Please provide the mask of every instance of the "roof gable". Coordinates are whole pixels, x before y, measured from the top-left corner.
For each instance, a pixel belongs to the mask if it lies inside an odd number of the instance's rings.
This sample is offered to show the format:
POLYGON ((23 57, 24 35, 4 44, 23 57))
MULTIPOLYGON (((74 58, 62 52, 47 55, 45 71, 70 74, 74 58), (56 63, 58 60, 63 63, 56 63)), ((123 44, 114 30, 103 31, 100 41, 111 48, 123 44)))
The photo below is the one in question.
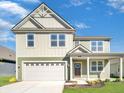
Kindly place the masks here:
POLYGON ((68 52, 68 54, 77 53, 92 53, 90 50, 83 46, 83 45, 80 44, 68 52))
POLYGON ((36 21, 33 17, 28 17, 30 18, 25 18, 27 19, 23 21, 15 27, 18 29, 26 29, 31 28, 44 29, 44 25, 43 27, 38 21, 37 23, 37 19, 36 21))
POLYGON ((74 31, 75 29, 68 23, 58 15, 51 9, 45 4, 43 2, 42 4, 28 15, 21 21, 15 26, 11 29, 14 31, 16 31, 21 29, 21 30, 25 29, 24 30, 28 28, 29 29, 33 28, 32 27, 32 26, 37 29, 46 29, 44 30, 51 29, 60 29, 74 31), (30 25, 29 23, 30 21, 30 25), (30 26, 31 24, 31 28, 30 26), (25 28, 26 26, 27 28, 25 28))

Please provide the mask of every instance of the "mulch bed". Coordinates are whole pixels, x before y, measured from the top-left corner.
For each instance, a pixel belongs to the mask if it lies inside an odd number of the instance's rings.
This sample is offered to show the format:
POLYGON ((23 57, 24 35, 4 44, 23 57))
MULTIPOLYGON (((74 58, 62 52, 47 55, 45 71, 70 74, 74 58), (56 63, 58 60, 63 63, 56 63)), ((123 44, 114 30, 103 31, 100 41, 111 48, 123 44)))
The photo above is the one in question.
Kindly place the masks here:
POLYGON ((66 85, 63 87, 68 88, 100 88, 106 85, 104 83, 100 83, 98 84, 92 85, 88 84, 84 85, 82 84, 78 84, 66 85))
POLYGON ((66 81, 66 83, 77 83, 77 81, 66 81))

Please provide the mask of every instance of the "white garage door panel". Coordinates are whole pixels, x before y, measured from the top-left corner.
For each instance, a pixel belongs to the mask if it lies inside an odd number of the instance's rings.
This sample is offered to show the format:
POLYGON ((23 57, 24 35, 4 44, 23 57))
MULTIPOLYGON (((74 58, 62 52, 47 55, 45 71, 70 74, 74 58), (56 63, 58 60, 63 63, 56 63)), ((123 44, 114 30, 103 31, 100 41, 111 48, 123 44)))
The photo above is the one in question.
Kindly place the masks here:
POLYGON ((33 63, 34 62, 30 63, 24 63, 23 70, 23 80, 44 80, 42 81, 47 80, 45 81, 54 80, 65 80, 65 72, 64 74, 65 70, 65 64, 63 63, 42 63, 44 62, 40 63, 35 63, 37 62, 33 63))

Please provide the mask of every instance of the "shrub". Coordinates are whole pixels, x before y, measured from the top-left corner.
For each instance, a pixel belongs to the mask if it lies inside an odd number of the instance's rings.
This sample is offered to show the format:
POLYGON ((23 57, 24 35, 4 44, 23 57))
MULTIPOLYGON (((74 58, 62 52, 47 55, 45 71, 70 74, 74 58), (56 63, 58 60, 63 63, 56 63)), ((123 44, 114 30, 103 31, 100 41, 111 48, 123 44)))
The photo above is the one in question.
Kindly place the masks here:
POLYGON ((13 77, 9 79, 10 84, 11 83, 16 82, 16 78, 14 77, 13 77))
POLYGON ((110 79, 106 79, 105 82, 110 82, 110 79))
POLYGON ((113 81, 115 82, 120 82, 120 78, 116 78, 117 79, 113 81))
POLYGON ((93 86, 94 85, 102 84, 104 83, 100 80, 96 80, 92 81, 87 81, 88 84, 93 86))

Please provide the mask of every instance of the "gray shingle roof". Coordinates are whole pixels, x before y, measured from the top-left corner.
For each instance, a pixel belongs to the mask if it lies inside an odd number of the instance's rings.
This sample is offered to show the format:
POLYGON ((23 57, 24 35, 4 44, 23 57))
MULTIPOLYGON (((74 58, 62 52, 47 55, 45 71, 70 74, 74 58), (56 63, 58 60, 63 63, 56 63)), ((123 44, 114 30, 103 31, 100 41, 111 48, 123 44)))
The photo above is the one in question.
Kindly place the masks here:
POLYGON ((0 59, 8 60, 15 61, 16 57, 15 52, 12 50, 6 47, 2 46, 0 46, 0 59))
POLYGON ((111 40, 111 38, 110 37, 100 36, 76 36, 75 35, 74 40, 111 40))

